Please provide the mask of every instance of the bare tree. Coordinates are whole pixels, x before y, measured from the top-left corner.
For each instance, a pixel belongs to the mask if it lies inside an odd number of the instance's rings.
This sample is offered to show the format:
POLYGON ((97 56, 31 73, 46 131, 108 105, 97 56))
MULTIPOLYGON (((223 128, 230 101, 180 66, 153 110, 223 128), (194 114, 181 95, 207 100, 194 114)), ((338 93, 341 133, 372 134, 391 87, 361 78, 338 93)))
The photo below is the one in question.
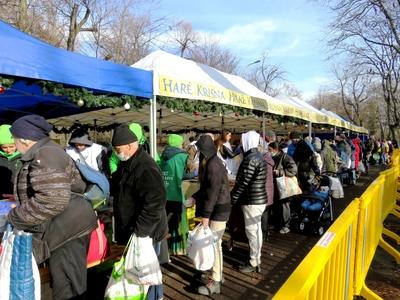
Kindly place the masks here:
POLYGON ((135 0, 127 0, 116 9, 108 24, 104 26, 102 34, 97 36, 94 42, 100 56, 117 62, 131 65, 148 54, 156 39, 168 29, 164 18, 153 19, 151 14, 137 15, 132 11, 135 6, 135 0))
POLYGON ((350 39, 366 42, 391 48, 400 54, 400 1, 396 0, 326 0, 332 10, 335 14, 335 19, 331 26, 333 30, 334 37, 331 41, 332 45, 338 45, 350 39), (383 35, 392 37, 392 39, 382 39, 383 35))
POLYGON ((176 25, 169 27, 172 31, 172 38, 173 42, 178 44, 179 53, 181 57, 184 57, 186 52, 188 51, 196 45, 199 40, 199 34, 195 31, 193 29, 191 23, 183 21, 180 22, 179 21, 176 25))
POLYGON ((359 69, 344 69, 334 68, 333 72, 338 82, 338 87, 340 94, 341 102, 348 118, 355 124, 361 126, 363 125, 363 121, 361 113, 363 103, 365 103, 368 99, 368 88, 371 83, 371 76, 364 71, 359 69))
POLYGON ((193 47, 192 47, 188 53, 188 58, 196 62, 208 65, 221 71, 232 74, 236 74, 237 72, 239 62, 239 58, 228 49, 221 47, 219 40, 215 38, 210 35, 203 35, 198 43, 193 47))
POLYGON ((251 71, 244 75, 251 82, 258 88, 268 94, 272 96, 276 96, 280 93, 276 86, 278 82, 285 81, 285 76, 286 72, 281 66, 270 63, 268 53, 264 52, 262 55, 260 60, 253 63, 253 67, 251 71))

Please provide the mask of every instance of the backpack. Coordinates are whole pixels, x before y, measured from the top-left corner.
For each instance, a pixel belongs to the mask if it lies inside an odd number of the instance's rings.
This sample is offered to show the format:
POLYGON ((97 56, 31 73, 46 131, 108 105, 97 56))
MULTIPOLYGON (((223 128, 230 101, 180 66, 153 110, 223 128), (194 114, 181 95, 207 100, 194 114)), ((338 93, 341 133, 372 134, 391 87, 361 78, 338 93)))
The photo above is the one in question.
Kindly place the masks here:
POLYGON ((109 182, 107 178, 104 174, 99 171, 92 168, 84 162, 84 163, 78 160, 74 162, 80 173, 82 178, 86 184, 86 189, 84 193, 84 198, 89 201, 92 205, 94 209, 96 209, 103 205, 104 205, 110 194, 110 187, 109 182))

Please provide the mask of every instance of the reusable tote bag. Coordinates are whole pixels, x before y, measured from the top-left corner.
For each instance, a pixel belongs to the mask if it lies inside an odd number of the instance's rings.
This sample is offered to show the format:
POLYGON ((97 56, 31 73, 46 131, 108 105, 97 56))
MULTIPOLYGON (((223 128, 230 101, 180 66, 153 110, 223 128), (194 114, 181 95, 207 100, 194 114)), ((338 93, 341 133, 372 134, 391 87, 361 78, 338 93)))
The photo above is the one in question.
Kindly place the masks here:
POLYGON ((0 262, 0 287, 1 291, 0 296, 0 300, 18 299, 31 300, 40 300, 40 277, 37 265, 32 253, 32 234, 21 231, 11 232, 11 226, 8 226, 7 230, 4 234, 1 245, 0 262))
POLYGON ((298 184, 298 182, 296 176, 291 177, 283 176, 281 177, 277 177, 276 180, 277 187, 279 194, 279 199, 283 199, 296 195, 301 194, 302 192, 298 184))
POLYGON ((148 286, 139 285, 133 282, 126 277, 125 262, 125 254, 130 244, 131 239, 125 249, 121 259, 117 262, 114 265, 110 279, 106 288, 105 296, 105 300, 145 300, 148 290, 148 286))

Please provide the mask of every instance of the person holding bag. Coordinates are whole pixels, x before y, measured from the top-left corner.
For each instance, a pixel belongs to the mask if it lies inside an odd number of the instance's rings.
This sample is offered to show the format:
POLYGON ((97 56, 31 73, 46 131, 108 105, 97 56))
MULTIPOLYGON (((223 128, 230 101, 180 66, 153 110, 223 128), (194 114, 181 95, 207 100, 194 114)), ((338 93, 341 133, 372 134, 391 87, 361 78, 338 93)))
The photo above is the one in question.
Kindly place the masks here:
MULTIPOLYGON (((139 238, 151 238, 153 242, 153 247, 159 261, 161 253, 161 241, 165 239, 168 233, 166 206, 167 197, 161 172, 159 168, 151 157, 139 144, 137 136, 132 132, 126 124, 117 127, 114 131, 112 142, 114 150, 120 161, 119 165, 112 178, 112 193, 114 197, 113 205, 115 222, 115 236, 118 243, 126 245, 133 234, 139 238)), ((150 285, 147 295, 147 300, 158 300, 163 298, 163 284, 150 285)), ((147 251, 141 251, 139 255, 146 255, 147 251)))
POLYGON ((212 271, 211 277, 206 276, 202 276, 202 280, 206 285, 198 287, 198 293, 209 296, 215 293, 220 293, 220 289, 222 278, 223 263, 222 242, 222 237, 224 233, 231 209, 231 203, 227 171, 224 165, 217 155, 217 149, 212 138, 208 135, 202 135, 197 142, 196 146, 199 150, 201 154, 199 172, 200 189, 190 198, 188 202, 196 202, 196 215, 202 218, 202 224, 204 228, 210 228, 217 237, 215 252, 215 259, 212 271))
MULTIPOLYGON (((269 151, 275 163, 273 171, 274 179, 284 176, 292 178, 296 176, 297 172, 297 167, 292 157, 291 157, 280 150, 278 145, 275 141, 269 144, 269 151)), ((286 234, 290 231, 289 226, 291 213, 290 208, 290 197, 285 199, 280 199, 280 197, 275 180, 275 187, 273 209, 274 221, 276 224, 277 228, 281 234, 286 234)))
POLYGON ((48 260, 51 278, 53 299, 83 299, 85 295, 87 271, 86 267, 87 253, 90 232, 96 227, 97 218, 89 202, 83 198, 85 185, 73 161, 60 146, 50 140, 49 136, 52 126, 43 117, 36 115, 29 115, 17 119, 12 125, 10 130, 14 138, 16 147, 21 154, 22 167, 16 177, 16 201, 18 205, 9 212, 8 219, 15 229, 31 232, 33 239, 33 253, 38 264, 48 260))

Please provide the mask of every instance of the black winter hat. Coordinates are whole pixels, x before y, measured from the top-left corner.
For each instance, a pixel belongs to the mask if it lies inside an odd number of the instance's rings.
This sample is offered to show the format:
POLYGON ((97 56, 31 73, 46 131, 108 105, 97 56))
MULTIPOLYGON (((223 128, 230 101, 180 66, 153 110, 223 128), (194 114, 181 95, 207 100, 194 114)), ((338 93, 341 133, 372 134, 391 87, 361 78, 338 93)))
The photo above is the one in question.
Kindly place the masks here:
POLYGON ((129 129, 128 125, 124 124, 123 124, 115 128, 112 140, 112 146, 120 146, 129 144, 137 141, 138 140, 135 134, 129 129))
POLYGON ((11 127, 10 131, 15 138, 28 139, 26 140, 38 141, 46 137, 48 137, 50 132, 54 127, 46 121, 42 116, 36 115, 28 115, 15 120, 11 127))

